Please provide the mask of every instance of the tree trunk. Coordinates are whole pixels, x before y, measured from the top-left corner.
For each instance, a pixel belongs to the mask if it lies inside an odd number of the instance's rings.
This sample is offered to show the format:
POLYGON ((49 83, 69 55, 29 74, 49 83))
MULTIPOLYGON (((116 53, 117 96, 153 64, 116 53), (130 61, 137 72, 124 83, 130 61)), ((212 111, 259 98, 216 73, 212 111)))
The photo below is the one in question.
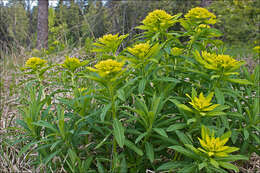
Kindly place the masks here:
POLYGON ((37 32, 37 49, 43 49, 41 48, 47 49, 48 47, 48 0, 38 0, 38 15, 37 32))

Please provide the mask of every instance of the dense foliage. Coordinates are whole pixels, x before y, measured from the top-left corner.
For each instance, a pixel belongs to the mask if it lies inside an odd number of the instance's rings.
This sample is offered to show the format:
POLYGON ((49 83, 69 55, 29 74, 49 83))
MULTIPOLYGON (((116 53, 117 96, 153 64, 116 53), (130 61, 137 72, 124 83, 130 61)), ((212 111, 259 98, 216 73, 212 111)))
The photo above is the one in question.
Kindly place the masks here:
POLYGON ((23 69, 24 75, 28 78, 22 91, 20 111, 23 118, 16 121, 21 127, 22 135, 15 143, 21 142, 25 144, 20 153, 29 152, 37 153, 34 164, 39 168, 48 172, 65 170, 69 172, 143 172, 147 170, 173 172, 226 172, 230 170, 239 171, 236 165, 243 165, 243 160, 247 160, 253 152, 259 153, 260 140, 258 135, 260 131, 259 102, 259 64, 251 74, 243 65, 244 63, 224 53, 223 43, 216 38, 222 36, 221 32, 212 26, 219 20, 214 14, 203 8, 197 7, 184 14, 171 15, 162 10, 156 10, 149 13, 137 28, 143 32, 131 40, 131 45, 125 48, 119 48, 130 35, 109 34, 97 39, 91 50, 95 58, 85 60, 74 57, 67 57, 62 64, 56 64, 43 58, 33 57, 27 60, 23 69), (174 29, 177 24, 181 30, 174 29))

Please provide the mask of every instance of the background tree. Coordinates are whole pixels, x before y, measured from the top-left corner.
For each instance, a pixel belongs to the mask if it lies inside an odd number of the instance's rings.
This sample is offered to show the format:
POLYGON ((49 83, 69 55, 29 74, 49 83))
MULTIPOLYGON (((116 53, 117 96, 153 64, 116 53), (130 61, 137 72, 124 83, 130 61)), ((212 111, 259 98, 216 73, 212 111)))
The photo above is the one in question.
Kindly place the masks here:
POLYGON ((43 48, 47 49, 48 47, 48 0, 38 0, 38 15, 37 32, 37 48, 39 49, 43 48))

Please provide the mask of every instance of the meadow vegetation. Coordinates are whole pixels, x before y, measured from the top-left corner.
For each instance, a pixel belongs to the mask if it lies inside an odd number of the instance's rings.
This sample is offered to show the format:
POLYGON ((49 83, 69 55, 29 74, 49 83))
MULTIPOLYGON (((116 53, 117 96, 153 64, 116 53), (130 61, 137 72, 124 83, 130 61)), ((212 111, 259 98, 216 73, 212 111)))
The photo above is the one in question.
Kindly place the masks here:
MULTIPOLYGON (((260 155, 260 140, 259 91, 260 67, 258 63, 259 48, 255 45, 254 50, 248 50, 255 65, 246 66, 247 62, 242 57, 236 58, 237 52, 228 47, 221 31, 214 26, 221 22, 221 18, 203 7, 194 7, 183 13, 170 14, 163 10, 156 9, 148 13, 136 28, 139 34, 105 34, 96 39, 89 37, 82 48, 76 50, 65 48, 69 45, 62 41, 56 40, 56 35, 51 35, 50 49, 35 50, 25 53, 24 57, 12 63, 4 58, 2 64, 4 68, 0 75, 8 73, 12 76, 1 81, 1 94, 8 92, 9 100, 13 100, 15 104, 8 108, 16 110, 11 117, 6 116, 6 109, 2 109, 0 118, 2 123, 0 152, 3 170, 17 172, 22 169, 26 171, 83 173, 88 172, 159 172, 198 173, 202 172, 213 173, 218 172, 223 173, 245 171, 250 158, 260 155), (13 68, 20 71, 11 71, 13 68), (9 89, 5 88, 8 83, 9 89)), ((1 100, 8 100, 1 95, 1 100)), ((57 32, 54 28, 51 32, 57 32)))

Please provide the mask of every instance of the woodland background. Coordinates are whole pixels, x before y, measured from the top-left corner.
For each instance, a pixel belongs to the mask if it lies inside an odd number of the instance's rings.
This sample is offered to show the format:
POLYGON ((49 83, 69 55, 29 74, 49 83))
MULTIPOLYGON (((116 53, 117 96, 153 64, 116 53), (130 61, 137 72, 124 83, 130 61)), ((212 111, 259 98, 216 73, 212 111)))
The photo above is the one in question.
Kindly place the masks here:
MULTIPOLYGON (((185 13, 193 7, 198 6, 206 7, 216 14, 219 21, 215 26, 223 32, 222 40, 240 53, 242 47, 244 53, 248 49, 252 48, 254 45, 258 45, 257 40, 259 40, 259 21, 260 7, 260 2, 255 0, 221 0, 217 1, 209 0, 163 0, 159 1, 149 0, 130 0, 126 1, 118 0, 108 0, 104 1, 96 0, 49 0, 48 23, 48 46, 44 46, 45 49, 55 49, 59 43, 59 47, 88 47, 91 41, 107 33, 116 33, 120 32, 121 34, 130 33, 129 40, 140 31, 134 29, 147 14, 155 9, 162 9, 172 14, 175 14, 180 12, 185 13)), ((29 51, 36 47, 37 39, 37 32, 38 5, 36 0, 9 0, 7 1, 0 1, 0 49, 4 52, 21 51, 29 51)))

